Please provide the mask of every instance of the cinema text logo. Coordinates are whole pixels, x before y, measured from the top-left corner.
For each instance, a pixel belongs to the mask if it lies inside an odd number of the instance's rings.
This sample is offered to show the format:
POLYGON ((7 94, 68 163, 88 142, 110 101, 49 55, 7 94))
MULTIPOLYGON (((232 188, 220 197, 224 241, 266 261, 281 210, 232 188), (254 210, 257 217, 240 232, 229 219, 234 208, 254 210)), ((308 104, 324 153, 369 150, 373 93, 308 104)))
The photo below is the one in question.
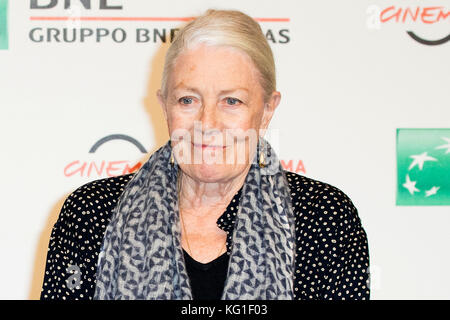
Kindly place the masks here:
MULTIPOLYGON (((76 160, 71 162, 64 167, 64 175, 67 177, 72 177, 74 176, 91 178, 110 177, 132 173, 140 169, 143 164, 139 161, 133 164, 133 162, 129 160, 76 160)), ((97 152, 100 147, 106 143, 119 140, 125 141, 135 146, 142 154, 147 154, 146 150, 140 142, 134 138, 123 134, 112 134, 114 135, 109 135, 102 138, 93 144, 89 151, 89 154, 93 154, 97 152)))
MULTIPOLYGON (((399 7, 394 5, 382 8, 376 5, 372 5, 367 8, 366 12, 368 15, 367 26, 371 29, 380 29, 381 25, 391 23, 391 24, 406 25, 414 29, 414 25, 422 24, 426 26, 437 25, 448 25, 450 18, 450 11, 443 6, 417 6, 413 7, 405 6, 399 7)), ((427 39, 416 32, 412 30, 406 30, 407 35, 414 40, 424 45, 431 46, 442 45, 450 40, 450 34, 438 37, 437 39, 427 39)))
POLYGON ((8 34, 8 0, 0 0, 0 50, 7 50, 9 45, 8 34))
MULTIPOLYGON (((119 44, 132 41, 139 44, 152 43, 171 43, 179 29, 174 24, 192 20, 196 17, 167 17, 115 16, 110 13, 123 10, 125 1, 116 0, 30 0, 30 9, 32 13, 29 20, 38 25, 31 28, 29 32, 29 39, 35 43, 97 43, 110 42, 119 44), (155 24, 159 25, 149 28, 133 28, 133 24, 142 22, 155 24), (63 10, 67 14, 60 16, 52 15, 52 9, 63 10), (111 23, 119 24, 111 28, 111 23), (101 27, 102 22, 108 24, 101 27)), ((285 24, 290 22, 290 18, 254 18, 261 23, 276 23, 282 27, 262 29, 269 43, 276 44, 286 44, 290 42, 290 31, 285 24)))

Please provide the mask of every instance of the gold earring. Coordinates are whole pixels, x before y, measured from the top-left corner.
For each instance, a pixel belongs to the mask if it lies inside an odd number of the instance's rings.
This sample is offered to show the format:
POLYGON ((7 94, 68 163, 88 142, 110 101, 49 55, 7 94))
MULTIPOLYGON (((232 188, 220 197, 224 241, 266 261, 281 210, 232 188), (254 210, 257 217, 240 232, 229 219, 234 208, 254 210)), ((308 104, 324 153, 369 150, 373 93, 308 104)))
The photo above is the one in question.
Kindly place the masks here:
POLYGON ((173 149, 171 152, 170 162, 173 167, 175 161, 174 158, 173 153, 173 149))
POLYGON ((264 168, 266 164, 265 163, 264 153, 263 148, 263 143, 261 140, 261 144, 259 152, 260 152, 259 159, 259 164, 260 168, 264 168))

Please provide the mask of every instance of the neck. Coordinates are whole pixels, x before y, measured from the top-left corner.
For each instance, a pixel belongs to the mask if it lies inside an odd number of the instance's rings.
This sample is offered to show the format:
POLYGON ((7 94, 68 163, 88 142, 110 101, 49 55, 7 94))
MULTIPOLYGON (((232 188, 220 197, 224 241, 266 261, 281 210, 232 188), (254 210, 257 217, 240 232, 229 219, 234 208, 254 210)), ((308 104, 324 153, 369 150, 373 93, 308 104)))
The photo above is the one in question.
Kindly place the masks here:
POLYGON ((249 167, 238 175, 227 181, 219 182, 204 182, 196 180, 185 174, 181 171, 180 177, 179 208, 184 212, 191 212, 194 214, 202 215, 206 208, 210 209, 217 208, 226 208, 233 197, 243 185, 249 169, 249 167))

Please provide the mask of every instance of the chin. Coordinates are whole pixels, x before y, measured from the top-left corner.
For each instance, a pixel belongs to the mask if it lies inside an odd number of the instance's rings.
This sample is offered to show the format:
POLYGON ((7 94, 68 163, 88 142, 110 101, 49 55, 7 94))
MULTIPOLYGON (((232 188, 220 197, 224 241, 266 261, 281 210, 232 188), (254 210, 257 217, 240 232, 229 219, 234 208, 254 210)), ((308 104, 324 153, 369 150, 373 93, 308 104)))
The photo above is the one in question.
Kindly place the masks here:
POLYGON ((189 165, 186 169, 180 168, 193 179, 206 183, 224 182, 230 179, 235 176, 241 172, 236 166, 220 164, 198 164, 196 165, 189 165))

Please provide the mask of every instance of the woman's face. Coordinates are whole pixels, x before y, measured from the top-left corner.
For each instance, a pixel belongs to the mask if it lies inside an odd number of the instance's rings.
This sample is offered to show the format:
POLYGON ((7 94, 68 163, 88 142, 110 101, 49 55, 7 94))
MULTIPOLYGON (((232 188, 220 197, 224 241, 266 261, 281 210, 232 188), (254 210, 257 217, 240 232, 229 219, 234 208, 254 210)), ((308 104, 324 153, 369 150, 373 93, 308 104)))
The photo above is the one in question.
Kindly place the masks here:
POLYGON ((167 121, 175 157, 182 171, 193 179, 204 182, 226 182, 244 172, 252 162, 261 128, 265 130, 280 99, 280 94, 274 91, 268 101, 264 103, 264 92, 260 84, 258 71, 249 57, 245 54, 233 48, 199 45, 180 54, 176 60, 167 83, 167 96, 163 97, 159 91, 158 96, 167 121))

